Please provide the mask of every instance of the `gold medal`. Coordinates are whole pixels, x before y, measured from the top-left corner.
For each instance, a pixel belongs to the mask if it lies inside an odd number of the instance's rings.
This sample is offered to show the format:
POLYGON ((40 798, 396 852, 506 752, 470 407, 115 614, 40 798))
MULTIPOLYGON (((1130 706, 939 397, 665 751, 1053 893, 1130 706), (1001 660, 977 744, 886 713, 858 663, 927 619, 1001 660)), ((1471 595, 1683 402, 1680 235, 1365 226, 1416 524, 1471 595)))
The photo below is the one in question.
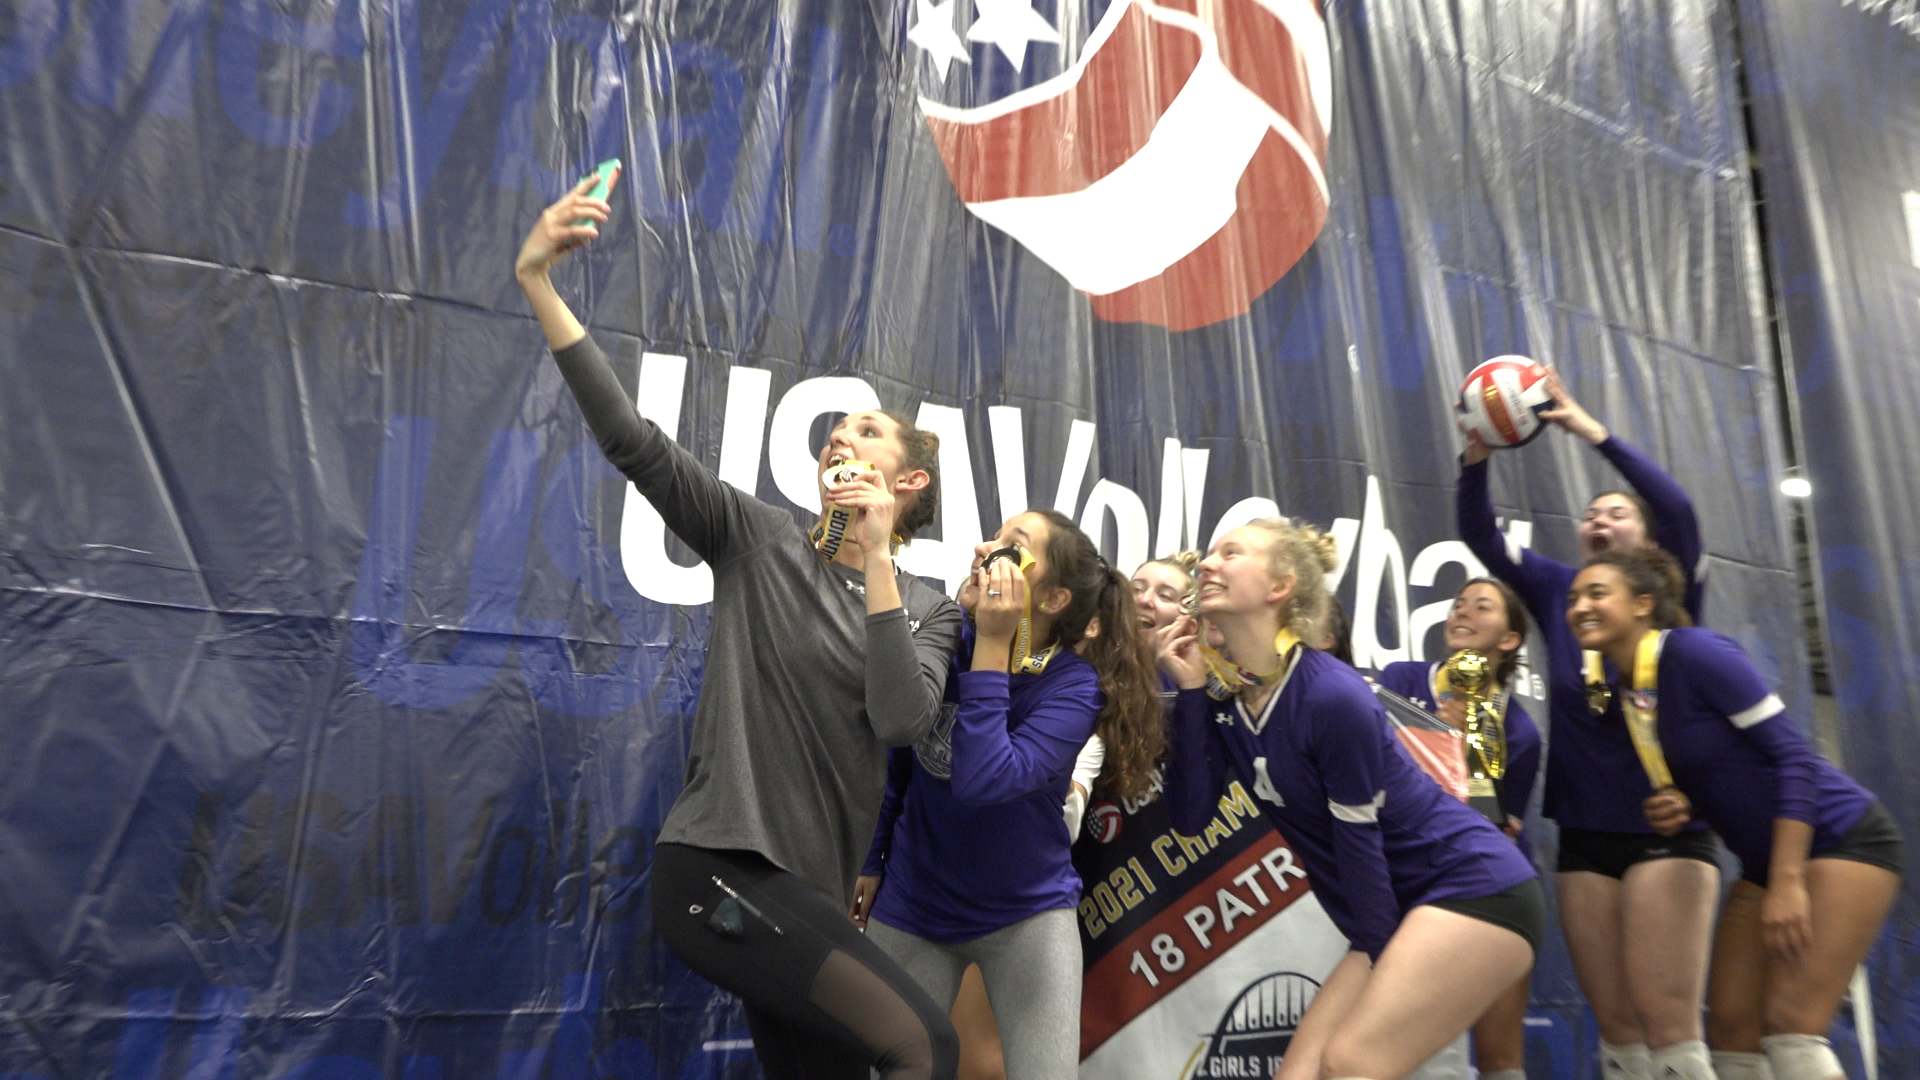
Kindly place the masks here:
MULTIPOLYGON (((844 542, 856 514, 853 509, 827 503, 818 521, 809 531, 809 539, 828 562, 834 559, 844 542)), ((866 472, 875 471, 875 466, 868 462, 853 460, 845 460, 829 468, 822 476, 823 482, 829 486, 850 482, 866 472)), ((897 532, 890 537, 890 553, 896 553, 904 540, 897 532)))
POLYGON ((1667 631, 1647 631, 1636 646, 1632 688, 1622 697, 1622 705, 1630 736, 1653 790, 1658 791, 1675 786, 1659 740, 1657 722, 1657 697, 1658 660, 1667 631))
MULTIPOLYGON (((1216 700, 1228 700, 1245 687, 1265 685, 1273 676, 1263 677, 1228 659, 1206 641, 1206 628, 1204 624, 1199 627, 1198 644, 1208 671, 1206 687, 1208 694, 1216 700)), ((1301 642, 1290 630, 1283 629, 1275 636, 1274 647, 1275 656, 1283 661, 1281 671, 1286 669, 1284 661, 1301 642)))
POLYGON ((1587 703, 1591 714, 1597 716, 1604 715, 1612 699, 1613 692, 1605 674, 1604 662, 1599 652, 1587 649, 1583 654, 1587 703))
MULTIPOLYGON (((1024 592, 1023 611, 1016 631, 1010 673, 1031 675, 1042 673, 1059 648, 1057 642, 1038 655, 1031 654, 1032 632, 1031 625, 1033 590, 1030 580, 1024 592)), ((1024 580, 1036 561, 1033 556, 1020 545, 1014 544, 992 551, 982 563, 983 570, 1000 560, 1010 561, 1024 580)))

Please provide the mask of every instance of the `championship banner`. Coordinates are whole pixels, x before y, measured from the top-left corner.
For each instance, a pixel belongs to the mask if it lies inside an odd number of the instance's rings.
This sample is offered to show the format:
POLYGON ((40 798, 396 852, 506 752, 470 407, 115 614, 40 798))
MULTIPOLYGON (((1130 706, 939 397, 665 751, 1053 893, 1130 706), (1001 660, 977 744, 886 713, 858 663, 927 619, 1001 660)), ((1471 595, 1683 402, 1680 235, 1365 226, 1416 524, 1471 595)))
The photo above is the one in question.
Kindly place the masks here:
MULTIPOLYGON (((871 5, 756 0, 19 1, 0 28, 0 761, 0 1075, 33 1079, 750 1078, 758 1067, 740 1009, 659 946, 646 905, 654 835, 681 786, 709 634, 713 576, 603 461, 512 278, 513 256, 535 215, 598 161, 625 162, 609 225, 554 276, 643 412, 736 488, 816 522, 813 455, 836 414, 898 408, 941 436, 942 513, 900 563, 949 588, 1002 519, 1035 506, 1070 514, 1123 571, 1263 515, 1289 513, 1332 531, 1359 667, 1432 657, 1452 595, 1479 567, 1454 533, 1455 403, 1464 373, 1494 355, 1552 361, 1595 415, 1669 468, 1695 500, 1712 563, 1709 622, 1777 670, 1790 704, 1808 698, 1788 531, 1774 492, 1781 456, 1732 34, 1718 3, 1678 0, 1649 21, 1544 19, 1528 5, 1290 0, 899 0, 871 5)), ((1228 787, 1214 829, 1175 837, 1154 803, 1096 810, 1109 842, 1084 842, 1088 1078, 1259 1075, 1343 948, 1285 846, 1228 787)), ((1509 542, 1570 558, 1581 507, 1617 480, 1588 446, 1553 432, 1495 458, 1492 488, 1509 542)), ((1551 933, 1528 1032, 1542 1076, 1591 1076, 1586 1011, 1551 933)))

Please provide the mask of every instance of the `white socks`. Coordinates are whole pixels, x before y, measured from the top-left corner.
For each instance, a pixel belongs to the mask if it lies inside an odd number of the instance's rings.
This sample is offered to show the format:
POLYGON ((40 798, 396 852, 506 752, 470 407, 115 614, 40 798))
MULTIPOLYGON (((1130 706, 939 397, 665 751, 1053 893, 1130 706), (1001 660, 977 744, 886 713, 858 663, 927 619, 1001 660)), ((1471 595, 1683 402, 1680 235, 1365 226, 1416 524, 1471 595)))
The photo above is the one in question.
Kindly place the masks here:
POLYGON ((1698 1039, 1653 1049, 1650 1055, 1653 1080, 1715 1080, 1711 1058, 1706 1044, 1698 1039))
POLYGON ((1764 1053, 1725 1051, 1713 1051, 1711 1055, 1712 1064, 1717 1080, 1776 1080, 1764 1053))
POLYGON ((1775 1080, 1845 1080, 1845 1074, 1827 1039, 1819 1036, 1799 1034, 1765 1036, 1761 1043, 1775 1080))
POLYGON ((1603 1040, 1599 1041, 1599 1055, 1603 1080, 1652 1080, 1652 1075, 1649 1049, 1645 1043, 1615 1044, 1603 1040))

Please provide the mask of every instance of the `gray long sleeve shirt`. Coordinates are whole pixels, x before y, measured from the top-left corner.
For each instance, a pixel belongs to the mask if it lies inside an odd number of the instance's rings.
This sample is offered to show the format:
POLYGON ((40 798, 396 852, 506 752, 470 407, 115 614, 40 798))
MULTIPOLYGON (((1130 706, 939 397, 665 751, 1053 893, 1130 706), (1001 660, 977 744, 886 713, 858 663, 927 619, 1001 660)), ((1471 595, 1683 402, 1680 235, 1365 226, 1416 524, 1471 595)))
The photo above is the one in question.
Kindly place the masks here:
POLYGON ((755 852, 846 904, 876 822, 885 783, 887 747, 911 745, 930 727, 940 711, 950 658, 957 644, 963 615, 952 600, 896 569, 904 607, 869 616, 865 611, 864 574, 823 559, 789 511, 768 505, 722 480, 638 412, 599 347, 589 337, 554 354, 557 364, 606 456, 659 511, 665 524, 714 571, 714 607, 708 657, 695 717, 685 788, 664 822, 657 841, 755 852))

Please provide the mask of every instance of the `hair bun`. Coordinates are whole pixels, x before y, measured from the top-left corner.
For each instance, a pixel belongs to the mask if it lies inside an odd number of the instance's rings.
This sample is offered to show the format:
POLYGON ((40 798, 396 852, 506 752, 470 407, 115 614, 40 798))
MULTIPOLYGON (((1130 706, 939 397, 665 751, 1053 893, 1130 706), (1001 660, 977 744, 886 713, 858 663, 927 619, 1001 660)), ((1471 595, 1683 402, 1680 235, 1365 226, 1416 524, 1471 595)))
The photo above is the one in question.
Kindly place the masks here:
POLYGON ((1338 543, 1336 538, 1328 533, 1323 533, 1310 525, 1301 525, 1302 530, 1307 536, 1315 557, 1319 563, 1322 571, 1328 573, 1334 572, 1338 564, 1338 543))

